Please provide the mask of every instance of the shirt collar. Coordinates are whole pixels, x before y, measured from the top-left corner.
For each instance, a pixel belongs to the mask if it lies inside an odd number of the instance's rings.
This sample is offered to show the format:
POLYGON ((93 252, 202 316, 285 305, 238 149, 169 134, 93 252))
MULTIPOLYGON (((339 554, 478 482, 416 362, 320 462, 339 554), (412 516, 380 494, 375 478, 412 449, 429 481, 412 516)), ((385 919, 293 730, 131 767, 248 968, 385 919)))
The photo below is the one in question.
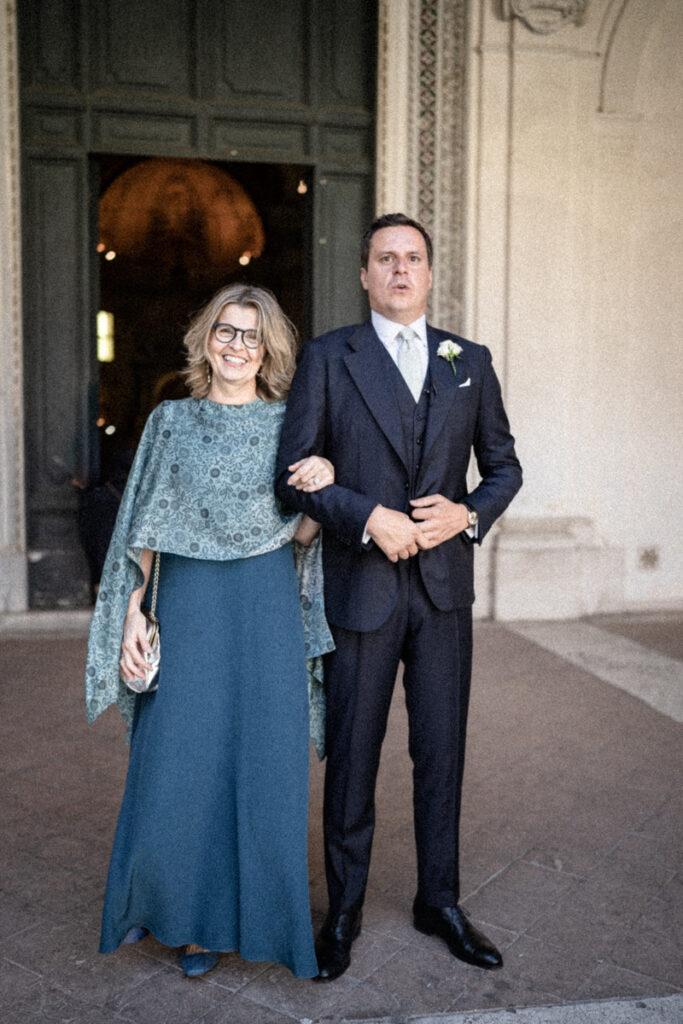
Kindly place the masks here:
MULTIPOLYGON (((391 349, 395 344, 396 336, 404 325, 398 323, 390 320, 378 312, 371 310, 371 322, 379 338, 386 347, 391 349)), ((427 342, 426 317, 424 314, 409 325, 418 336, 426 348, 427 342)))

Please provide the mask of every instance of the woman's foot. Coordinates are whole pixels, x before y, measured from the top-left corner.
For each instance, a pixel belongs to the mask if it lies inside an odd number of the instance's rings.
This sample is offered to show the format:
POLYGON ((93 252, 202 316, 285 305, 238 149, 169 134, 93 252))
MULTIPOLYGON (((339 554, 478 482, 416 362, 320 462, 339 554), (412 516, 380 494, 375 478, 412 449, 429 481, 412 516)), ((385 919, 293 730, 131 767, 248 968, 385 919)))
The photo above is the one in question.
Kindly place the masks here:
POLYGON ((188 944, 181 955, 181 966, 186 977, 195 977, 203 975, 207 973, 215 967, 218 962, 219 953, 204 949, 196 944, 188 944))
POLYGON ((145 928, 136 926, 129 929, 124 938, 121 944, 131 944, 139 942, 149 934, 149 931, 145 928))

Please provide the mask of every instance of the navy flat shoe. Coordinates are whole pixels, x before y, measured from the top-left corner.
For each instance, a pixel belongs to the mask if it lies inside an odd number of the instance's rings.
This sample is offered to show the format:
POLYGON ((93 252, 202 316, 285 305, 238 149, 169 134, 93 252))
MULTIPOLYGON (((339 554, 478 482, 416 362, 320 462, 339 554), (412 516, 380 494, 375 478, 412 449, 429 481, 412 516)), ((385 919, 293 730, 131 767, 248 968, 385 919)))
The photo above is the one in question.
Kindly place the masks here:
POLYGON ((206 950, 194 953, 188 953, 184 951, 181 955, 181 966, 186 977, 197 977, 206 974, 216 966, 220 955, 216 952, 206 950))

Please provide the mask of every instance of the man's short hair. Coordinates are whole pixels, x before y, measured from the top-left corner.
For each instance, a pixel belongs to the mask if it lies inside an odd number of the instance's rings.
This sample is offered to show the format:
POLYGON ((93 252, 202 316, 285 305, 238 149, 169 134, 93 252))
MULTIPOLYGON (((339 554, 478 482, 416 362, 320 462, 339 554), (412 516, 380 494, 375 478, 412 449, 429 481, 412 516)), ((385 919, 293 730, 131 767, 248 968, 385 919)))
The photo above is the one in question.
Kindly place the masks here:
POLYGON ((420 232, 425 241, 429 265, 431 269, 433 256, 433 248, 430 236, 426 229, 418 222, 401 213, 393 213, 380 216, 373 221, 362 236, 361 245, 361 267, 367 269, 372 236, 378 231, 386 227, 405 226, 413 228, 420 232))

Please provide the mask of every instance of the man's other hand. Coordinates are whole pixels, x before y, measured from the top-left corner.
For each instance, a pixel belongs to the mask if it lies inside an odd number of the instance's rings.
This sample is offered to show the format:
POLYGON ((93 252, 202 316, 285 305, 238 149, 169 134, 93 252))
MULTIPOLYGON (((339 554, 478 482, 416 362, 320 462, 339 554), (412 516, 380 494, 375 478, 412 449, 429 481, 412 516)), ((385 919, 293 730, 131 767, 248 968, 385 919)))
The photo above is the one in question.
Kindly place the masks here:
POLYGON ((396 562, 400 559, 406 559, 416 554, 421 546, 422 534, 421 527, 404 513, 378 505, 371 514, 366 525, 367 532, 373 540, 381 549, 390 561, 396 562))

